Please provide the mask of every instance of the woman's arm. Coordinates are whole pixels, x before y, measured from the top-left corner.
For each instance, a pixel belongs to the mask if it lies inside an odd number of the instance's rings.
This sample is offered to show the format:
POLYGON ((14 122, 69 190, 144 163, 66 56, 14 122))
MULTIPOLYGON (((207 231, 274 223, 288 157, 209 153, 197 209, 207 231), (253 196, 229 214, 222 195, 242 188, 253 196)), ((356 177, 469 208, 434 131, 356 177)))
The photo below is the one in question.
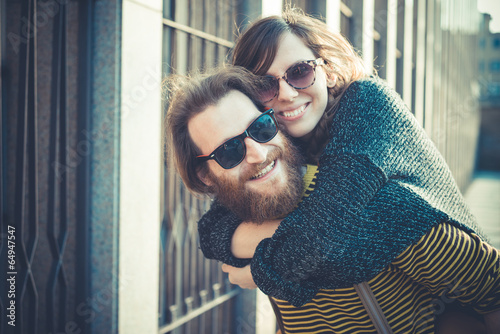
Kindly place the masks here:
POLYGON ((198 228, 200 247, 205 257, 209 259, 214 259, 235 267, 245 267, 250 263, 250 259, 246 258, 238 258, 233 255, 231 249, 231 240, 235 231, 242 222, 236 215, 215 200, 212 204, 210 210, 204 214, 198 223, 198 228))
MULTIPOLYGON (((300 306, 312 299, 320 288, 340 288, 371 279, 410 245, 415 242, 436 224, 451 219, 449 215, 441 210, 442 205, 460 205, 459 192, 442 157, 395 92, 374 80, 352 84, 341 100, 330 130, 330 139, 320 160, 316 187, 312 194, 301 202, 298 207, 283 220, 272 239, 264 239, 257 248, 251 263, 251 270, 255 282, 264 293, 300 306), (436 190, 429 195, 428 189, 436 190)), ((452 213, 460 212, 461 208, 452 207, 452 213)))
MULTIPOLYGON (((300 306, 311 300, 320 288, 348 287, 357 282, 366 281, 366 276, 376 273, 385 267, 386 263, 378 264, 367 274, 365 269, 376 259, 365 256, 368 248, 375 243, 388 241, 380 221, 374 221, 362 213, 365 208, 388 182, 381 170, 364 157, 355 155, 345 154, 321 159, 327 168, 320 169, 316 182, 318 186, 311 194, 300 203, 297 209, 284 218, 272 238, 263 239, 257 248, 251 263, 251 271, 255 282, 262 291, 271 296, 288 301, 295 306, 300 306), (352 239, 357 241, 353 248, 352 239)), ((393 249, 394 257, 399 253, 400 249, 393 249)))
POLYGON ((244 289, 254 289, 258 287, 253 280, 250 269, 250 265, 242 268, 238 268, 230 266, 226 264, 222 264, 222 271, 228 274, 229 281, 233 284, 237 285, 244 289))
POLYGON ((256 248, 262 239, 271 237, 279 226, 280 220, 269 220, 261 224, 257 224, 252 222, 242 222, 236 215, 215 200, 209 211, 203 215, 198 224, 198 229, 200 240, 200 246, 205 256, 210 259, 215 259, 235 267, 243 267, 249 264, 250 259, 252 258, 256 248))

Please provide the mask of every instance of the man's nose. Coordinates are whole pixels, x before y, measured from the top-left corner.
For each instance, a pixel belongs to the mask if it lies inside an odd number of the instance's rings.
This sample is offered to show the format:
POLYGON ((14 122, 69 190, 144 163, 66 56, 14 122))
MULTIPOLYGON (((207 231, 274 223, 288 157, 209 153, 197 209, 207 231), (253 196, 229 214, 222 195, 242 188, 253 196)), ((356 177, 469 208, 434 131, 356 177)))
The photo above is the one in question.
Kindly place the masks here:
POLYGON ((283 101, 290 101, 298 95, 298 93, 296 89, 287 83, 285 79, 281 78, 279 81, 279 87, 278 100, 283 101))
POLYGON ((248 164, 257 164, 265 162, 267 158, 268 150, 264 144, 259 143, 255 141, 249 137, 248 137, 243 141, 245 141, 246 149, 246 154, 245 159, 248 164))

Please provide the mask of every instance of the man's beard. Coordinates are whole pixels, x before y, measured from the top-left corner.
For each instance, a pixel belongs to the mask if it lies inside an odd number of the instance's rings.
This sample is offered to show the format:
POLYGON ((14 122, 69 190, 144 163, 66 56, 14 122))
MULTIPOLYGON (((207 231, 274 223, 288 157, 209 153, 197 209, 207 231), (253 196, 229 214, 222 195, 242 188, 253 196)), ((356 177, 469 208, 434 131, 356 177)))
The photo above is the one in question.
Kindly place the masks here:
MULTIPOLYGON (((208 176, 215 186, 214 192, 221 203, 245 221, 249 221, 260 223, 266 220, 282 217, 293 211, 300 200, 303 192, 303 180, 301 171, 302 159, 301 155, 289 139, 283 136, 283 146, 275 146, 273 150, 268 153, 267 160, 263 163, 247 169, 239 179, 218 178, 211 173, 208 176), (255 175, 261 170, 277 159, 282 165, 282 173, 285 173, 287 182, 278 193, 267 194, 244 188, 245 184, 251 177, 255 175)), ((265 187, 272 187, 272 185, 266 185, 265 187)))

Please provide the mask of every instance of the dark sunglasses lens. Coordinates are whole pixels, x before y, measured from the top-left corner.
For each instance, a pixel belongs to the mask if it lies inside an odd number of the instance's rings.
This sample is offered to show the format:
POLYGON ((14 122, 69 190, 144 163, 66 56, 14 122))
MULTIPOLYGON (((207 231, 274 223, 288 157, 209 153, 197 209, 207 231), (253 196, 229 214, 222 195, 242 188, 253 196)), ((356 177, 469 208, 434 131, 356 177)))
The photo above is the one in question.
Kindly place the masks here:
POLYGON ((309 86, 313 83, 314 77, 314 68, 310 65, 306 63, 301 63, 295 65, 287 70, 286 75, 287 82, 291 85, 296 88, 305 88, 309 86))
POLYGON ((273 99, 276 95, 278 91, 278 86, 279 84, 277 79, 271 76, 265 76, 259 82, 259 97, 258 97, 261 102, 267 102, 273 99))
POLYGON ((264 143, 269 141, 276 135, 277 131, 277 127, 275 122, 271 115, 267 114, 263 114, 256 120, 248 130, 248 132, 252 139, 260 143, 264 143))
POLYGON ((215 157, 216 159, 222 167, 228 169, 233 167, 239 164, 242 160, 245 154, 245 150, 243 142, 237 138, 233 138, 222 145, 215 153, 215 157))

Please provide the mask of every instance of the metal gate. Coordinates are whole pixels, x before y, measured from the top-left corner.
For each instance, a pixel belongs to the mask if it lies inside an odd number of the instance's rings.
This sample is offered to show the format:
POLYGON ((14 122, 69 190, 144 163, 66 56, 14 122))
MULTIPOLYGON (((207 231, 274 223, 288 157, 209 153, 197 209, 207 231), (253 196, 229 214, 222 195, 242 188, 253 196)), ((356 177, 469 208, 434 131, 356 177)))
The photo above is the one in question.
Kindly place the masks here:
MULTIPOLYGON (((160 333, 234 333, 238 325, 236 319, 242 305, 232 298, 242 293, 239 289, 230 285, 219 264, 205 259, 198 247, 197 221, 202 213, 208 209, 209 201, 192 196, 186 189, 174 171, 166 166, 165 171, 163 218, 161 232, 160 281, 160 333)), ((209 68, 226 61, 228 52, 233 44, 236 17, 242 1, 234 0, 211 0, 177 1, 164 1, 164 36, 163 53, 164 73, 183 73, 202 68, 209 68)))
POLYGON ((76 330, 85 331, 85 319, 76 317, 78 303, 85 300, 87 283, 87 247, 86 216, 87 162, 88 148, 82 132, 87 126, 87 103, 85 89, 90 74, 82 60, 88 47, 85 37, 87 27, 85 18, 88 14, 86 2, 68 1, 58 2, 24 1, 2 1, 0 9, 1 19, 1 130, 0 204, 1 208, 0 271, 0 333, 49 333, 64 332, 68 325, 76 330))

